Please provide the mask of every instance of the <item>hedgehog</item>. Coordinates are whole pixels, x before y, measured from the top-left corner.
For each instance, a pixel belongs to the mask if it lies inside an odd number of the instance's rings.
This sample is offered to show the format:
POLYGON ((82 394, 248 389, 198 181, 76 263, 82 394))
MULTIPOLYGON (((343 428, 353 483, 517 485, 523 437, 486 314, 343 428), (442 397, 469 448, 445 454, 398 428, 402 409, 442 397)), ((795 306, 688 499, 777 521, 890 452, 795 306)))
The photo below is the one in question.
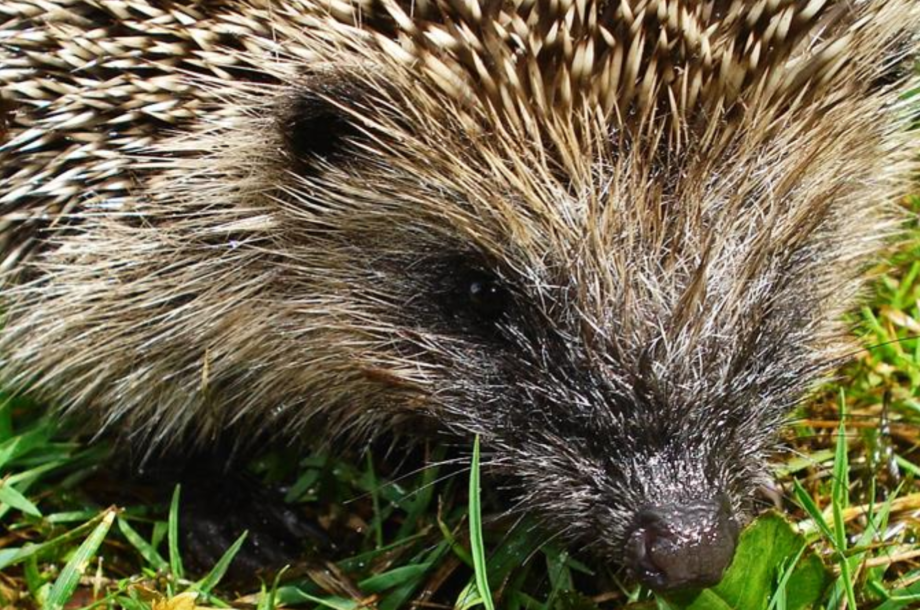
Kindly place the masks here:
POLYGON ((43 396, 69 414, 154 456, 182 447, 282 438, 297 444, 316 436, 345 447, 393 430, 430 438, 481 439, 489 473, 515 481, 515 508, 537 516, 547 531, 603 561, 625 566, 640 582, 659 590, 713 584, 732 559, 739 528, 754 512, 753 492, 769 478, 767 462, 789 410, 853 348, 841 317, 859 296, 869 265, 904 225, 897 201, 909 191, 920 139, 910 135, 911 62, 920 48, 920 5, 910 0, 214 0, 17 0, 0 5, 0 244, 3 272, 2 383, 43 396))

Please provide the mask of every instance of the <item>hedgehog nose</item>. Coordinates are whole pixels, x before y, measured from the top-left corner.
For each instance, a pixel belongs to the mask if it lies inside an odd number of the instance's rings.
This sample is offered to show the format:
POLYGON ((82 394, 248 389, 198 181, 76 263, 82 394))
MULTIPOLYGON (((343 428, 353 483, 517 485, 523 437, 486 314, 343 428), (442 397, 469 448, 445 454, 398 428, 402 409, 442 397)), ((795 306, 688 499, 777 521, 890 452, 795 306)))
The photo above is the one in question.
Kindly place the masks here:
POLYGON ((720 497, 715 500, 681 505, 667 505, 646 507, 637 513, 633 527, 626 541, 625 556, 626 564, 642 584, 659 591, 687 588, 701 588, 718 583, 733 557, 739 529, 726 498, 720 497))

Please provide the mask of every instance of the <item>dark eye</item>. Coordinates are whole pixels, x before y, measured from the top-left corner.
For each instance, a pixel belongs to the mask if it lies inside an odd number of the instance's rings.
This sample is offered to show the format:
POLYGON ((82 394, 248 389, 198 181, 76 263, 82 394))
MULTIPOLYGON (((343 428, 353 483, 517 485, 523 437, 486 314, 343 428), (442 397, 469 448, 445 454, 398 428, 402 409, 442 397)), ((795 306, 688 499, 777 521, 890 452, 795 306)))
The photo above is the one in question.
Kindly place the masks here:
POLYGON ((501 317, 508 307, 509 295, 497 279, 487 274, 480 272, 469 273, 465 281, 464 288, 465 292, 464 296, 471 311, 481 318, 488 321, 494 321, 501 317))

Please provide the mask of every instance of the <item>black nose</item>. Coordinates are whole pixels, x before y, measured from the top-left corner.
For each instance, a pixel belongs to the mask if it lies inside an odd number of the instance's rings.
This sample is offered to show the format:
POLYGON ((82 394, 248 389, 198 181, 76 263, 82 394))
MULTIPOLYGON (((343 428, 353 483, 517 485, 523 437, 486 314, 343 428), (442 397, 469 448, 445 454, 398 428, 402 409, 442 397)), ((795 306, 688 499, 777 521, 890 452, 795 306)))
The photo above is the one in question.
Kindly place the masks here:
POLYGON ((717 584, 733 557, 739 529, 726 499, 721 497, 714 500, 680 505, 676 504, 647 507, 638 512, 626 541, 625 562, 634 575, 645 585, 658 591, 686 588, 700 588, 717 584))

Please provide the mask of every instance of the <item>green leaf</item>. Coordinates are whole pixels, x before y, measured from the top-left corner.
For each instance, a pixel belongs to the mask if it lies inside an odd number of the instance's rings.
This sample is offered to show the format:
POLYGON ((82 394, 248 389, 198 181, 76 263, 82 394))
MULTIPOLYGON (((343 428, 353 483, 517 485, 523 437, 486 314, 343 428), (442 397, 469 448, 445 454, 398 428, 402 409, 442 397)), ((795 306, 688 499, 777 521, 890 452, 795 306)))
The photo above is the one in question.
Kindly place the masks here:
POLYGON ((474 582, 470 582, 459 594, 455 603, 454 604, 454 610, 468 610, 484 603, 478 592, 474 582))
POLYGON ((0 399, 0 442, 6 441, 13 437, 14 431, 12 420, 12 406, 13 402, 7 395, 0 399))
MULTIPOLYGON (((424 583, 423 575, 419 575, 415 578, 408 578, 402 583, 392 589, 388 593, 379 603, 377 607, 381 610, 397 610, 406 607, 413 593, 421 587, 424 583)), ((443 541, 421 556, 420 561, 414 562, 418 565, 424 564, 432 566, 437 564, 441 559, 445 555, 449 552, 449 546, 447 542, 443 541)))
POLYGON ((784 561, 790 566, 805 544, 804 538, 795 532, 782 516, 767 512, 742 533, 734 560, 718 586, 698 592, 668 595, 663 596, 672 607, 679 610, 766 610, 776 588, 785 587, 785 606, 787 610, 802 610, 811 606, 820 599, 830 580, 830 574, 818 557, 808 552, 804 553, 789 574, 782 571, 784 561), (776 586, 782 576, 783 582, 776 586))
POLYGON ((167 570, 169 565, 156 550, 153 546, 146 542, 130 525, 124 518, 119 517, 118 521, 118 525, 121 532, 132 546, 134 546, 146 562, 158 570, 167 570))
POLYGON ((418 579, 424 576, 431 567, 431 563, 425 563, 421 564, 415 564, 398 567, 383 573, 372 576, 360 582, 359 587, 362 591, 369 594, 381 592, 403 584, 414 579, 418 579))
POLYGON ((117 514, 116 509, 109 509, 104 515, 102 520, 80 546, 64 567, 54 584, 43 606, 43 610, 61 610, 69 600, 78 585, 80 578, 86 570, 105 538, 117 514))
POLYGON ((474 442, 469 487, 469 519, 471 552, 474 565, 475 579, 478 591, 486 610, 495 610, 488 579, 481 520, 480 487, 480 441, 478 435, 474 442))
POLYGON ((49 443, 51 435, 51 428, 47 425, 41 425, 35 429, 18 436, 13 437, 1 443, 0 444, 0 474, 4 474, 4 469, 9 462, 38 448, 49 443))
POLYGON ((41 518, 41 513, 35 505, 26 498, 7 481, 0 482, 0 504, 5 504, 11 507, 31 516, 41 518))
POLYGON ((359 602, 340 597, 334 596, 318 597, 302 591, 297 591, 290 594, 289 599, 285 600, 288 604, 301 604, 304 602, 310 602, 318 605, 323 608, 328 608, 334 610, 355 610, 362 607, 359 602))
POLYGON ((277 595, 279 588, 279 584, 283 576, 288 570, 288 566, 284 566, 275 576, 271 589, 267 591, 263 583, 260 594, 258 604, 256 610, 276 610, 277 595))
MULTIPOLYGON (((490 582, 500 583, 506 580, 512 573, 528 563, 528 559, 536 552, 547 544, 545 532, 532 518, 524 518, 517 524, 500 545, 492 550, 489 559, 489 570, 490 582)), ((574 568, 575 564, 569 557, 568 564, 574 568)))
POLYGON ((564 551, 561 552, 552 545, 547 545, 543 550, 547 560, 547 567, 551 588, 550 594, 547 602, 547 606, 552 607, 562 592, 568 592, 574 589, 571 572, 567 564, 568 557, 568 553, 564 551))
POLYGON ((901 589, 890 592, 892 597, 876 608, 876 610, 900 610, 918 607, 915 605, 920 599, 920 581, 916 581, 911 584, 901 589))
POLYGON ((849 608, 857 608, 851 572, 851 562, 846 556, 847 544, 846 530, 843 512, 848 504, 849 482, 848 449, 844 422, 846 417, 845 407, 846 403, 844 393, 841 387, 839 404, 840 412, 840 423, 838 429, 833 476, 831 500, 834 524, 834 536, 833 543, 838 553, 840 570, 840 581, 845 591, 849 608))
POLYGON ((822 512, 806 490, 801 485, 797 479, 793 479, 793 483, 794 495, 802 507, 809 515, 812 519, 813 523, 826 539, 830 541, 834 541, 834 534, 827 522, 822 512))
POLYGON ((177 484, 172 497, 168 518, 168 531, 167 538, 169 557, 170 570, 175 581, 183 578, 184 572, 181 556, 179 549, 178 520, 179 504, 181 490, 181 486, 177 484))
POLYGON ((207 595, 218 584, 225 574, 230 564, 240 549, 247 538, 248 532, 243 532, 221 557, 209 573, 196 584, 196 589, 207 595))
POLYGON ((425 533, 421 532, 404 539, 398 540, 379 549, 374 549, 342 560, 337 563, 338 567, 345 572, 354 572, 362 570, 368 565, 378 558, 401 547, 408 545, 425 537, 425 533))
POLYGON ((369 480, 370 493, 372 498, 373 516, 371 524, 371 528, 374 534, 375 546, 378 549, 384 546, 383 535, 383 519, 381 514, 380 491, 375 471, 371 452, 367 450, 367 476, 369 480))
POLYGON ((468 566, 473 567, 473 559, 465 548, 458 542, 448 526, 438 514, 437 517, 437 522, 442 535, 456 556, 468 566))
POLYGON ((0 571, 9 566, 23 562, 33 557, 41 556, 68 544, 90 530, 106 517, 108 513, 101 513, 89 521, 58 537, 39 544, 28 544, 22 548, 14 547, 0 549, 0 571))
POLYGON ((772 610, 775 608, 779 610, 788 610, 788 584, 795 572, 796 567, 798 566, 802 556, 807 548, 807 544, 803 544, 800 549, 791 562, 784 563, 779 576, 778 583, 767 610, 772 610))

